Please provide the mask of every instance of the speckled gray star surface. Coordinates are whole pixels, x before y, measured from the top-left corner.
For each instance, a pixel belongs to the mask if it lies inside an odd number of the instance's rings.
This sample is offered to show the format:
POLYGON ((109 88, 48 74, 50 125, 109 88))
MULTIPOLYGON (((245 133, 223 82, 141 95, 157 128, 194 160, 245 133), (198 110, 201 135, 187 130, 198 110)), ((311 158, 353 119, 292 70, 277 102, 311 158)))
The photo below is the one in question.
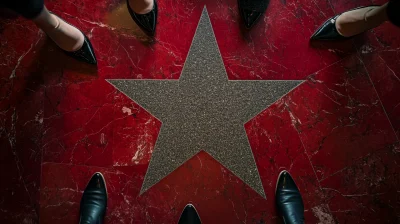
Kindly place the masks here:
POLYGON ((226 72, 218 47, 206 8, 204 9, 181 75, 180 80, 107 80, 113 85, 161 121, 162 125, 142 187, 141 193, 147 190, 202 150, 207 152, 257 192, 265 198, 265 194, 245 130, 244 124, 303 81, 229 81, 226 72))

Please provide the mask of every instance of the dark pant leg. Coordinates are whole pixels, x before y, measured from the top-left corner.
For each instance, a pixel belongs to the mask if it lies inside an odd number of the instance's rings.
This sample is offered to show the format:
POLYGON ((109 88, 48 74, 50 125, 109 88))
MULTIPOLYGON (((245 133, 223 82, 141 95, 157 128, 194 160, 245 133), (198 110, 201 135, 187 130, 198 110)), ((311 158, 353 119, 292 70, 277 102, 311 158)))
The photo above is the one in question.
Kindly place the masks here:
POLYGON ((30 19, 34 18, 40 14, 44 7, 44 1, 42 0, 3 0, 1 1, 5 1, 0 4, 2 5, 13 10, 18 13, 24 17, 28 19, 30 19))
POLYGON ((390 0, 387 8, 387 12, 389 20, 395 25, 399 27, 400 27, 400 0, 390 0))

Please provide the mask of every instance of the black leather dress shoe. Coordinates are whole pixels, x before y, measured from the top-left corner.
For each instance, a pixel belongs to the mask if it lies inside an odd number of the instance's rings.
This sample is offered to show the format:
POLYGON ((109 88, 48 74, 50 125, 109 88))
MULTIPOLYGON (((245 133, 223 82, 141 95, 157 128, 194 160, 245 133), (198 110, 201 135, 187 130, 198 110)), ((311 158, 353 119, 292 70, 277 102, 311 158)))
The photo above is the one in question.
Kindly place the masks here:
MULTIPOLYGON (((343 40, 351 38, 352 37, 345 37, 340 34, 337 30, 336 26, 336 22, 337 18, 342 14, 339 14, 329 19, 320 26, 315 33, 311 36, 311 40, 343 40)), ((377 7, 375 6, 368 6, 364 7, 360 7, 347 11, 347 12, 363 8, 370 7, 377 7)))
POLYGON ((153 9, 149 12, 145 14, 139 14, 134 12, 131 8, 129 4, 129 0, 127 0, 127 4, 128 10, 132 18, 136 23, 146 34, 150 36, 154 36, 155 34, 156 27, 158 14, 158 10, 157 1, 155 0, 154 1, 153 9))
POLYGON ((95 173, 92 177, 87 186, 84 192, 81 200, 80 209, 80 219, 79 224, 103 224, 104 215, 106 210, 107 202, 107 193, 105 181, 103 175, 100 173, 95 173))
POLYGON ((238 0, 238 6, 240 14, 244 21, 245 26, 248 30, 249 29, 259 20, 266 10, 268 6, 269 2, 269 0, 238 0))
POLYGON ((199 216, 196 210, 192 204, 188 204, 184 209, 179 220, 178 224, 201 224, 201 221, 199 216))
POLYGON ((277 181, 276 192, 276 196, 275 194, 276 200, 277 208, 279 212, 283 217, 285 224, 304 224, 304 207, 302 199, 300 192, 290 174, 286 171, 282 171, 279 176, 277 181))
MULTIPOLYGON (((81 32, 84 36, 84 42, 82 46, 79 50, 71 52, 72 51, 67 51, 62 49, 67 55, 72 57, 76 59, 77 60, 91 64, 97 65, 97 60, 92 46, 90 41, 89 40, 86 35, 81 32)), ((73 26, 53 13, 52 14, 54 15, 58 18, 62 20, 72 26, 73 26)))

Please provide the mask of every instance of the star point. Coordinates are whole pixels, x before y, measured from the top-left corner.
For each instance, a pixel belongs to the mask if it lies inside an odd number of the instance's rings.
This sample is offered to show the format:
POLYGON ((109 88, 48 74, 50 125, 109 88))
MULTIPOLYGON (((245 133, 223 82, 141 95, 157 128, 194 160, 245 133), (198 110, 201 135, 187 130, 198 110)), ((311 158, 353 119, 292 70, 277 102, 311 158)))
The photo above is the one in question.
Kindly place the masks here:
POLYGON ((162 125, 142 187, 141 194, 147 190, 188 160, 203 150, 209 154, 237 176, 263 197, 265 198, 265 194, 245 130, 244 124, 301 83, 303 81, 229 81, 226 72, 206 8, 204 8, 183 69, 179 80, 107 80, 114 86, 161 121, 162 125))

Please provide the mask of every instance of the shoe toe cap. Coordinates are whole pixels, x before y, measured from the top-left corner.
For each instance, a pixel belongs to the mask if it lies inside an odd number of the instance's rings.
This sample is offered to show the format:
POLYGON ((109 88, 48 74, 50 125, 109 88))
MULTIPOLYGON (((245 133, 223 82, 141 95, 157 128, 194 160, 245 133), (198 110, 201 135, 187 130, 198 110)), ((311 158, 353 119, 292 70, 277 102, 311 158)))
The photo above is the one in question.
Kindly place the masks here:
POLYGON ((313 40, 339 40, 344 39, 346 38, 341 35, 340 35, 336 28, 336 20, 337 16, 336 16, 329 19, 323 23, 311 37, 310 39, 313 40))
POLYGON ((178 224, 190 223, 193 224, 201 224, 201 221, 199 216, 196 210, 192 204, 188 204, 184 209, 179 220, 178 224))
POLYGON ((251 28, 257 21, 261 16, 263 14, 259 12, 250 11, 246 10, 244 10, 244 14, 243 17, 246 29, 247 28, 251 28))

